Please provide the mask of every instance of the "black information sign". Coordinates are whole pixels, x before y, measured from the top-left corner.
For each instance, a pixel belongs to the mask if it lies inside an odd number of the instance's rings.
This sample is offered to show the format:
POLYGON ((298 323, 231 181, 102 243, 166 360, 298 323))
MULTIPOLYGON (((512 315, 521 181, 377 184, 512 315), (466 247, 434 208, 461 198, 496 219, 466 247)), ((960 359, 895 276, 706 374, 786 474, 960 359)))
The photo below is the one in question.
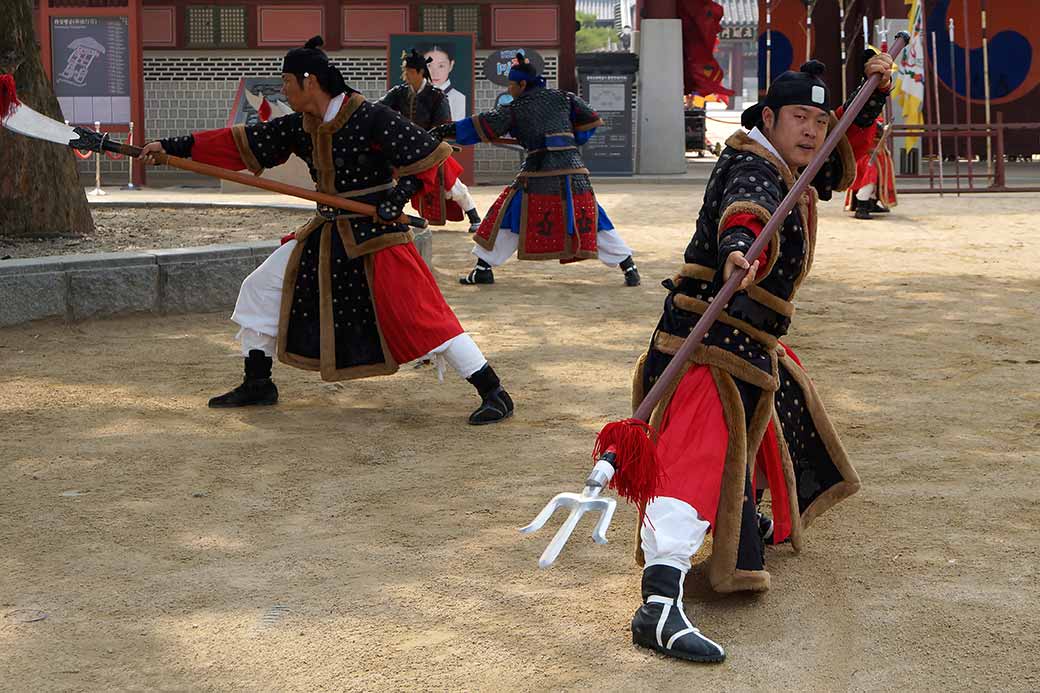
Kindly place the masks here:
POLYGON ((130 119, 130 54, 127 17, 54 17, 51 21, 52 59, 54 88, 66 119, 76 123, 91 123, 96 120, 105 123, 127 123, 130 119))
POLYGON ((582 149, 582 156, 591 173, 599 175, 632 175, 634 171, 634 138, 631 101, 632 97, 633 74, 596 74, 592 73, 581 75, 582 90, 591 107, 596 110, 604 122, 582 149))

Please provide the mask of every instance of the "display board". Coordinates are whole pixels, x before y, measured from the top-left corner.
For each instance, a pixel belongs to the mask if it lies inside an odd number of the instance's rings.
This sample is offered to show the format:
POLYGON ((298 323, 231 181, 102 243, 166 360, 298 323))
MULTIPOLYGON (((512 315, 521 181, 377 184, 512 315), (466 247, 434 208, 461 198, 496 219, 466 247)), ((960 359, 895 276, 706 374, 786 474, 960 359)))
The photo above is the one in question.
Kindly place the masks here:
POLYGON ((581 149, 583 158, 591 173, 599 175, 632 175, 634 171, 634 138, 632 114, 632 88, 634 74, 586 74, 581 76, 582 91, 591 107, 598 112, 604 123, 581 149))
MULTIPOLYGON (((402 64, 403 56, 409 54, 413 48, 430 59, 429 67, 432 83, 447 95, 452 120, 457 121, 473 115, 476 82, 474 66, 475 58, 475 39, 473 33, 402 33, 388 35, 387 72, 387 89, 404 82, 402 64)), ((474 183, 474 153, 472 147, 467 147, 455 154, 455 160, 463 166, 462 181, 469 186, 474 183)))
POLYGON ((59 17, 51 17, 51 41, 54 89, 65 119, 74 124, 91 124, 97 121, 103 124, 128 124, 131 119, 131 85, 129 31, 127 17, 59 17))
POLYGON ((388 65, 388 87, 403 83, 401 63, 403 54, 408 54, 413 48, 430 59, 429 68, 433 84, 444 92, 448 98, 452 119, 458 121, 471 115, 474 101, 474 38, 472 34, 407 33, 409 34, 389 34, 388 65))

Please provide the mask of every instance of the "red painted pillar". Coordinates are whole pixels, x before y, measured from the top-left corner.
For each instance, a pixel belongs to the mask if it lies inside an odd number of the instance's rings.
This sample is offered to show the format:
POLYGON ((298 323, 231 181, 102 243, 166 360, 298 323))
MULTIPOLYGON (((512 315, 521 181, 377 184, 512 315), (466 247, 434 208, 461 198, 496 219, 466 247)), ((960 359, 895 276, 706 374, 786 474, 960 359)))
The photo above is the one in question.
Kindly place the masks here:
POLYGON ((39 4, 37 32, 41 50, 41 58, 44 69, 49 81, 52 79, 52 56, 50 22, 50 0, 40 0, 39 4))
POLYGON ((335 51, 342 49, 342 37, 341 33, 342 21, 342 6, 340 0, 325 0, 324 7, 324 38, 326 51, 335 51))
POLYGON ((558 69, 558 85, 560 89, 568 91, 577 92, 577 82, 575 73, 576 65, 576 3, 572 0, 562 0, 559 5, 560 28, 559 26, 560 43, 558 69))
MULTIPOLYGON (((131 53, 130 67, 131 117, 134 123, 134 144, 140 146, 146 142, 145 113, 144 102, 142 15, 143 0, 128 0, 128 27, 129 49, 131 53)), ((135 185, 142 186, 146 184, 145 166, 138 159, 132 159, 131 163, 133 174, 132 178, 135 185)))

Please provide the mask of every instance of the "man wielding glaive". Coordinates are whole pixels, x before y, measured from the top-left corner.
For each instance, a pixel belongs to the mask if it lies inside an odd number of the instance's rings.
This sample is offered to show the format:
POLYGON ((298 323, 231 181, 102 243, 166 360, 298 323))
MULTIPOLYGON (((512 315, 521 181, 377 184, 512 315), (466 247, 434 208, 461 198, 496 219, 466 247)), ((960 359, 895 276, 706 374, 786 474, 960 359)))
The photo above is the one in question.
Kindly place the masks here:
POLYGON ((147 152, 165 152, 236 170, 246 168, 258 175, 264 168, 281 165, 294 153, 306 163, 319 191, 376 205, 378 219, 319 206, 316 215, 243 281, 232 319, 240 326, 238 335, 245 360, 245 379, 236 389, 210 400, 211 408, 274 404, 279 394, 270 377, 273 357, 291 366, 318 371, 326 381, 394 374, 400 364, 431 354, 440 355, 476 388, 483 402, 469 418, 471 424, 493 423, 513 415, 513 403, 474 341, 463 330, 412 243, 408 227, 395 223, 407 201, 431 183, 438 166, 449 157, 452 149, 390 109, 370 102, 346 85, 341 74, 320 49, 320 36, 287 53, 282 66, 283 90, 294 113, 264 123, 203 132, 151 143, 143 149, 147 152))

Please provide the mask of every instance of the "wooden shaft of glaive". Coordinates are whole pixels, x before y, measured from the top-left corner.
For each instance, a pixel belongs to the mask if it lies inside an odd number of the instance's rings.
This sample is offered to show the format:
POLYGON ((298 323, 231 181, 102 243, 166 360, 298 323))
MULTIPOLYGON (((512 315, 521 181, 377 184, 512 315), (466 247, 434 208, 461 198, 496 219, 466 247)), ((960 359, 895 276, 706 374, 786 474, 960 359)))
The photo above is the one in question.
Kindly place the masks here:
MULTIPOLYGON (((308 200, 331 207, 368 216, 381 222, 373 205, 272 180, 162 153, 153 153, 152 156, 157 163, 171 166, 179 169, 234 182, 253 187, 308 200)), ((402 214, 394 222, 422 229, 429 227, 427 221, 420 217, 402 214)), ((141 156, 141 148, 125 144, 120 144, 111 148, 134 158, 141 156)))
MULTIPOLYGON (((765 249, 838 143, 875 90, 880 80, 880 75, 873 75, 865 83, 828 136, 820 150, 799 177, 750 248, 744 255, 748 258, 757 258, 765 249)), ((748 270, 736 269, 711 302, 682 345, 637 409, 633 417, 647 423, 656 406, 681 372, 694 351, 701 343, 708 331, 737 290, 748 270)), ((898 55, 903 49, 910 37, 906 32, 899 32, 889 55, 898 55)))

